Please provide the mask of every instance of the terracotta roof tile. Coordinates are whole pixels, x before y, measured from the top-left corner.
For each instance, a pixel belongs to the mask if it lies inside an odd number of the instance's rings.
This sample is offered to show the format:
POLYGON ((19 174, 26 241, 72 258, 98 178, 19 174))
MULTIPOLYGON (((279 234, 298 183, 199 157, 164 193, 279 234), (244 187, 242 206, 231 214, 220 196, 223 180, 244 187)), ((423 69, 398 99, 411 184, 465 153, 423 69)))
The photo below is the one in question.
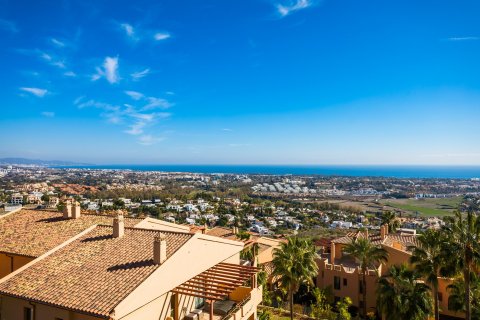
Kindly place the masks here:
MULTIPOLYGON (((62 213, 57 211, 37 210, 23 210, 0 218, 0 252, 15 254, 33 257, 37 257, 59 245, 95 224, 99 224, 112 225, 113 216, 101 215, 83 214, 77 219, 64 219, 62 213)), ((135 219, 125 218, 125 226, 132 227, 141 221, 141 219, 135 219)))
MULTIPOLYGON (((126 227, 124 237, 112 238, 112 226, 98 226, 66 246, 61 248, 22 271, 11 278, 0 284, 0 293, 7 295, 102 317, 108 317, 115 307, 121 301, 148 277, 148 276, 160 266, 153 263, 153 249, 154 237, 160 233, 157 231, 126 227)), ((161 232, 166 236, 167 248, 167 259, 191 238, 192 234, 185 233, 161 232)))

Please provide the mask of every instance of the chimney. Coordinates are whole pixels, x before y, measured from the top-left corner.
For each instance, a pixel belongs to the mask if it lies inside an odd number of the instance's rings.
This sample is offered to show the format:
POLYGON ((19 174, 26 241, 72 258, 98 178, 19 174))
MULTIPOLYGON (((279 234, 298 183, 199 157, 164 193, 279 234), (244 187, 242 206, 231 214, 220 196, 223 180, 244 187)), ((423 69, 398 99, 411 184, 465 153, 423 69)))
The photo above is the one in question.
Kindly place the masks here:
POLYGON ((333 242, 331 242, 330 255, 331 264, 333 265, 335 261, 335 243, 333 242))
POLYGON ((77 219, 80 218, 81 212, 80 204, 76 201, 75 202, 71 212, 71 216, 73 219, 77 219))
POLYGON ((124 218, 123 214, 119 213, 117 217, 114 218, 113 223, 113 237, 115 238, 119 238, 123 236, 125 227, 124 226, 124 218))
POLYGON ((154 250, 153 256, 153 260, 155 264, 161 265, 167 259, 167 255, 166 246, 167 248, 166 238, 164 234, 160 233, 159 235, 155 236, 154 241, 154 246, 153 250, 154 250))
POLYGON ((68 219, 71 218, 72 214, 72 210, 71 201, 69 200, 67 200, 65 204, 65 206, 63 210, 63 217, 64 219, 68 219))
POLYGON ((380 227, 380 235, 382 240, 384 240, 386 237, 388 233, 388 226, 389 225, 385 224, 380 227))
POLYGON ((369 239, 369 232, 367 228, 365 228, 364 234, 366 239, 369 239))

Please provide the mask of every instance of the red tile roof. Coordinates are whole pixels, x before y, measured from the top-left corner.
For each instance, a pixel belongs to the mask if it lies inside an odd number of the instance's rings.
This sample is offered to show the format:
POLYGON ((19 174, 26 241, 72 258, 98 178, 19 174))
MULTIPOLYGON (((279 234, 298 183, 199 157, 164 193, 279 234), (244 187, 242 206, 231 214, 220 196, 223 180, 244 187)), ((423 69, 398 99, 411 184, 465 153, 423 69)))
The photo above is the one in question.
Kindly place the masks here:
MULTIPOLYGON (((0 294, 11 296, 91 315, 107 318, 118 304, 160 266, 153 263, 153 248, 154 238, 160 232, 150 230, 134 228, 125 228, 124 237, 112 238, 112 226, 98 226, 94 229, 42 259, 0 284, 0 294)), ((191 238, 193 234, 168 232, 162 232, 166 237, 168 258, 191 238)))
MULTIPOLYGON (((20 255, 32 257, 38 257, 90 227, 96 224, 112 225, 113 216, 101 215, 83 214, 77 219, 64 219, 62 213, 57 211, 41 210, 23 210, 0 218, 0 252, 20 255)), ((137 219, 125 218, 125 226, 132 227, 141 221, 141 219, 137 219)))

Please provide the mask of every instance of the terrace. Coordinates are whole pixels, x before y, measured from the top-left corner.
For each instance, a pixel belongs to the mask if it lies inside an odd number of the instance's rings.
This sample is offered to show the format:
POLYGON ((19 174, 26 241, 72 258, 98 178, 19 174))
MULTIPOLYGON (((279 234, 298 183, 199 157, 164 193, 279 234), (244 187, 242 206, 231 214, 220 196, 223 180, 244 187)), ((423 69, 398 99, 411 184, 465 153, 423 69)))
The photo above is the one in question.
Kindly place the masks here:
POLYGON ((196 276, 177 287, 173 290, 174 296, 173 320, 179 320, 180 311, 178 302, 180 294, 204 299, 207 301, 203 309, 197 309, 184 316, 184 319, 193 320, 243 320, 252 318, 255 313, 257 305, 261 302, 262 296, 262 288, 257 286, 257 273, 261 270, 256 267, 239 265, 227 263, 220 263, 196 276))

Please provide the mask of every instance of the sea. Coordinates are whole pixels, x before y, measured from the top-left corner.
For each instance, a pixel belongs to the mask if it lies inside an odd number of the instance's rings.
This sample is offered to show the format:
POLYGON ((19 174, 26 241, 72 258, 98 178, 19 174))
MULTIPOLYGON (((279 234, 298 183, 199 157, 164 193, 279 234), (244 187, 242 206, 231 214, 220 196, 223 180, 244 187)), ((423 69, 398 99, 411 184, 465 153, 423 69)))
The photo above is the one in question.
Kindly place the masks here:
POLYGON ((370 165, 195 165, 191 164, 179 165, 166 164, 162 165, 141 165, 129 164, 117 165, 98 165, 76 166, 56 166, 55 168, 107 169, 116 170, 151 171, 196 173, 205 173, 212 174, 216 173, 233 174, 254 174, 277 175, 310 175, 333 176, 368 177, 412 178, 441 178, 464 179, 480 179, 480 166, 414 166, 370 165))

